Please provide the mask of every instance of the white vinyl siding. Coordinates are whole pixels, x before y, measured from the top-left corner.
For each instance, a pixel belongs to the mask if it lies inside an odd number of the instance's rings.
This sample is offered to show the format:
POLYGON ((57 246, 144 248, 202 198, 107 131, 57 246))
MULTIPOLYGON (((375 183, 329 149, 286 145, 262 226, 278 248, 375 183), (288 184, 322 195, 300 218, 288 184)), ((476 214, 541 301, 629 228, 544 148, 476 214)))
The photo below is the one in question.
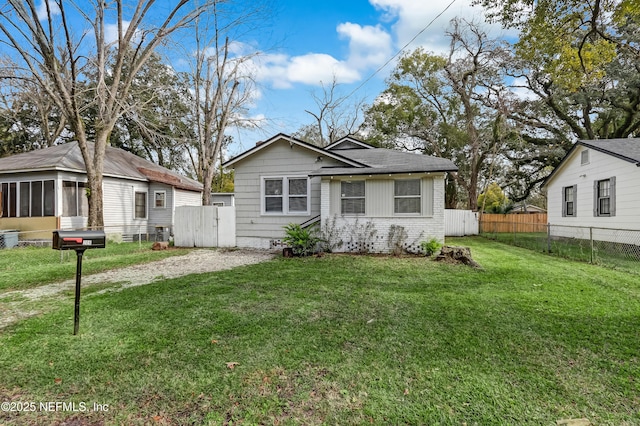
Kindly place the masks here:
POLYGON ((552 225, 558 225, 620 229, 640 230, 640 222, 638 214, 640 206, 640 169, 635 164, 595 150, 589 150, 589 164, 581 165, 581 154, 583 147, 579 146, 571 156, 565 159, 550 181, 546 184, 547 198, 548 222, 552 225), (610 203, 610 209, 613 208, 613 215, 605 216, 597 216, 597 193, 595 187, 597 181, 612 179, 613 171, 615 171, 615 193, 610 203), (578 224, 574 218, 562 216, 563 208, 562 187, 577 185, 576 202, 576 215, 580 219, 578 224))

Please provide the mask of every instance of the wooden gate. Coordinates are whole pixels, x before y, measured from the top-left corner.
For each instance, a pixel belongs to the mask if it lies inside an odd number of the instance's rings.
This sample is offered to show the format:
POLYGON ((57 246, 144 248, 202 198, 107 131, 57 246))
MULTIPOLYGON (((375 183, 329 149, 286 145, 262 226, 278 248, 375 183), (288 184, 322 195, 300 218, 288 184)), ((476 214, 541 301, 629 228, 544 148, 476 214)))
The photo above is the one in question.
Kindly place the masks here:
POLYGON ((227 207, 209 206, 183 206, 176 208, 174 230, 174 244, 178 247, 234 247, 236 244, 235 233, 235 207, 231 206, 227 207))

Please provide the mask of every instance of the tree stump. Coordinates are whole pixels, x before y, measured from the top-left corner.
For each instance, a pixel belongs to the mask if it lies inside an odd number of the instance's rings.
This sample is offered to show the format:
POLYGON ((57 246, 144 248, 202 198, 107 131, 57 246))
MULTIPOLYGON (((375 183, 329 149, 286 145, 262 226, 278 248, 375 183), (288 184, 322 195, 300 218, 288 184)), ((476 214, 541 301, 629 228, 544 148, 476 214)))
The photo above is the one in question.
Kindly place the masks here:
POLYGON ((473 260, 471 255, 471 251, 469 247, 451 246, 442 246, 440 253, 434 260, 439 261, 455 264, 463 264, 477 268, 482 268, 477 262, 473 260))

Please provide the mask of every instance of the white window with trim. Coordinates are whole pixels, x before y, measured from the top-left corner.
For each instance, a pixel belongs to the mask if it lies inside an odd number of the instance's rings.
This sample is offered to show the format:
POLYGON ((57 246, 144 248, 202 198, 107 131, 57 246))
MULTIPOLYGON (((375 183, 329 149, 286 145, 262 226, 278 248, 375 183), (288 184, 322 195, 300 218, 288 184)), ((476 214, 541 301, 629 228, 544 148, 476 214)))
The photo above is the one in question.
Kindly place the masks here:
POLYGON ((135 191, 134 194, 134 219, 147 219, 147 192, 135 191))
POLYGON ((63 181, 63 216, 72 217, 77 216, 88 217, 88 207, 87 186, 86 182, 67 181, 63 181))
POLYGON ((401 215, 417 215, 421 214, 422 207, 421 184, 421 179, 403 179, 394 181, 394 214, 401 215))
POLYGON ((341 215, 365 215, 365 198, 366 184, 365 180, 355 180, 351 181, 341 181, 341 215))
POLYGON ((265 215, 310 215, 310 179, 305 176, 284 176, 282 177, 263 177, 261 183, 261 212, 265 215))
POLYGON ((166 191, 154 191, 154 208, 162 209, 166 208, 166 191))
POLYGON ((611 178, 594 181, 594 216, 601 217, 606 217, 615 216, 615 186, 616 178, 612 176, 611 178))
POLYGON ((562 196, 563 196, 562 217, 576 217, 576 203, 577 189, 577 185, 563 187, 563 191, 562 196))

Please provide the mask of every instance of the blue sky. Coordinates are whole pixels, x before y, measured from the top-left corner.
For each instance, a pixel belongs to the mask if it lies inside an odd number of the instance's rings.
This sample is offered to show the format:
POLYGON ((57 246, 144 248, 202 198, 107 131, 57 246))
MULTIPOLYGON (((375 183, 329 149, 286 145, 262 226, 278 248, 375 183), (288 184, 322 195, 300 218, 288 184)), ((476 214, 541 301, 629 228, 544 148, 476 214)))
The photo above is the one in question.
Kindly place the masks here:
MULTIPOLYGON (((257 63, 258 96, 250 112, 253 117, 264 119, 260 130, 232 134, 237 141, 228 154, 234 155, 254 145, 256 141, 262 140, 281 132, 291 134, 313 119, 304 109, 316 111, 311 93, 322 94, 321 84, 330 85, 334 75, 339 84, 338 92, 345 96, 362 85, 353 95, 354 99, 364 99, 370 103, 384 88, 384 79, 394 67, 392 62, 362 86, 363 82, 420 32, 425 31, 406 48, 412 50, 420 46, 432 52, 443 53, 448 48, 445 33, 451 19, 455 17, 483 20, 482 9, 470 6, 470 0, 455 0, 450 6, 451 0, 327 0, 323 1, 277 0, 272 28, 265 38, 256 41, 258 49, 266 49, 257 63), (425 30, 423 29, 445 9, 448 9, 425 30), (261 41, 275 44, 275 48, 261 45, 261 41)), ((500 35, 500 28, 488 27, 491 35, 500 35)))

